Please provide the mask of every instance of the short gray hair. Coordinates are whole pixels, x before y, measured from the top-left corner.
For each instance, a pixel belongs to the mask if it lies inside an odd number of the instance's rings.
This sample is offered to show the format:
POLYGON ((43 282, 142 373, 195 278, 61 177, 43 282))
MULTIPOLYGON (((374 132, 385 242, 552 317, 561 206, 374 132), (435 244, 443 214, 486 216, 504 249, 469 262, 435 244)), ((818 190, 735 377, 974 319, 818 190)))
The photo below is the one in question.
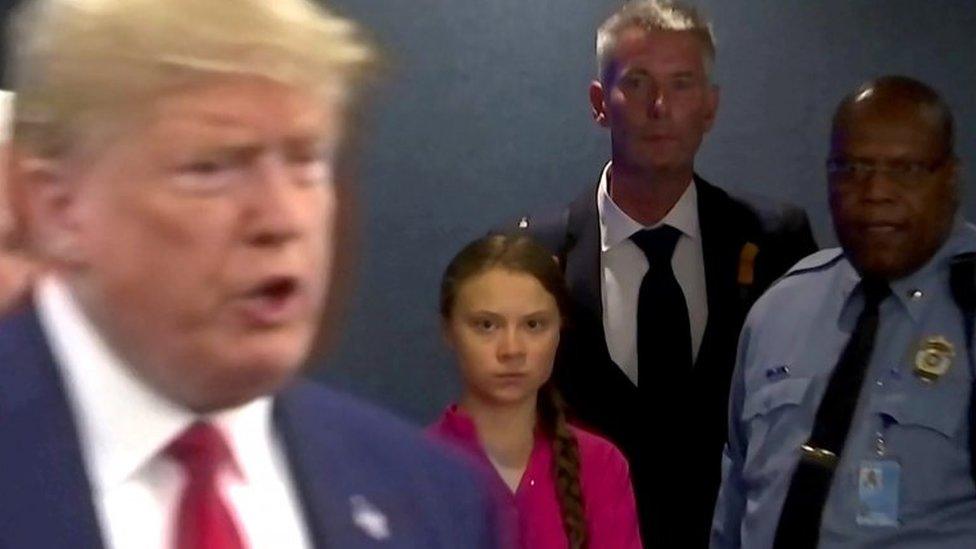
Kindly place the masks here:
POLYGON ((11 83, 17 95, 14 122, 14 143, 37 155, 53 157, 82 142, 92 140, 92 134, 144 113, 149 99, 172 88, 199 80, 203 75, 236 74, 264 77, 311 92, 349 97, 377 56, 356 25, 307 0, 29 0, 15 12, 9 34, 11 83))
POLYGON ((715 42, 711 24, 693 7, 678 1, 666 0, 644 0, 627 3, 605 20, 597 30, 596 39, 596 53, 598 77, 603 82, 615 51, 619 35, 624 31, 631 28, 638 28, 647 32, 656 31, 674 31, 691 32, 701 43, 703 55, 703 64, 706 75, 710 80, 716 54, 715 42))

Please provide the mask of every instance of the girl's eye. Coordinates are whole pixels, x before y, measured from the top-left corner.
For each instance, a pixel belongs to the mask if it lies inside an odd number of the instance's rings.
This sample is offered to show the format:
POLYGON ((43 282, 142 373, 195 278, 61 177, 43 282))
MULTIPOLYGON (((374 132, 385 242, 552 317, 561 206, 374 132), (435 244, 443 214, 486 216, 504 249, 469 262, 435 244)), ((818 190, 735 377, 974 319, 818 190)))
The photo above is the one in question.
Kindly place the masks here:
POLYGON ((472 322, 473 329, 479 332, 490 332, 497 328, 497 324, 493 320, 489 319, 477 319, 472 322))
POLYGON ((526 322, 526 327, 531 331, 539 331, 543 330, 548 326, 547 322, 543 319, 531 319, 526 322))

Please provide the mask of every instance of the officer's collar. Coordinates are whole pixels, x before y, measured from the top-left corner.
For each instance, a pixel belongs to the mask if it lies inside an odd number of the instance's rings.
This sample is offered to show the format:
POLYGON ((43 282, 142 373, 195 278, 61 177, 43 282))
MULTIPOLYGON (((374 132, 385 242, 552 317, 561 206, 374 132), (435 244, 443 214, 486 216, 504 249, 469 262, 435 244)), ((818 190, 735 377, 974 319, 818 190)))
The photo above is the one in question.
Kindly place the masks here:
MULTIPOLYGON (((931 258, 921 267, 913 273, 889 283, 894 297, 909 314, 913 321, 918 321, 923 307, 928 300, 930 293, 939 290, 941 286, 947 287, 948 279, 944 281, 939 280, 943 268, 947 266, 953 257, 961 253, 976 252, 976 227, 966 221, 958 214, 954 219, 952 228, 947 239, 931 258)), ((860 294, 856 290, 861 278, 849 261, 845 261, 842 276, 842 286, 844 294, 844 310, 849 306, 855 294, 860 294)))

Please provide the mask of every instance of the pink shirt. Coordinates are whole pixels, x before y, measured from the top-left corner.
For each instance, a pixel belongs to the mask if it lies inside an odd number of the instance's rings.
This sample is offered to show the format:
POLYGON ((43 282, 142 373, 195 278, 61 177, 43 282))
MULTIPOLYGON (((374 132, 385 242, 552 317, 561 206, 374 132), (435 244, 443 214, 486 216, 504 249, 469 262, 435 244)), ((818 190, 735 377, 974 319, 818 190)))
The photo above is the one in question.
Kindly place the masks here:
MULTIPOLYGON (((474 456, 481 466, 489 468, 506 505, 513 507, 517 513, 522 547, 534 549, 567 549, 568 543, 561 517, 552 470, 553 454, 550 442, 539 430, 526 469, 514 494, 508 488, 492 466, 479 440, 473 421, 454 404, 446 410, 439 421, 429 427, 428 432, 436 438, 461 448, 474 456)), ((570 426, 578 441, 580 454, 581 484, 590 547, 594 549, 610 548, 625 549, 641 548, 634 496, 627 462, 618 449, 606 439, 578 428, 570 426)))

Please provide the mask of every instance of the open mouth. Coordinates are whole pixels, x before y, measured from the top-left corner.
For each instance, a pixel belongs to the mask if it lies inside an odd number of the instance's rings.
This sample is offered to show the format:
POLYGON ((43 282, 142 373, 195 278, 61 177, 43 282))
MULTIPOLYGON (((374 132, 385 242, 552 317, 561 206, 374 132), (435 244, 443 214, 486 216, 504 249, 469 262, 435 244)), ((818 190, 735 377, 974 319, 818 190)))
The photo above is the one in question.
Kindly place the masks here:
POLYGON ((273 300, 280 300, 287 299, 290 295, 294 294, 297 289, 298 284, 296 278, 282 276, 273 278, 259 286, 255 292, 258 296, 273 300))
POLYGON ((260 326, 272 326, 281 324, 291 320, 300 312, 300 285, 297 278, 286 276, 276 276, 268 279, 260 284, 253 290, 245 294, 243 301, 243 310, 245 317, 250 323, 260 326))

